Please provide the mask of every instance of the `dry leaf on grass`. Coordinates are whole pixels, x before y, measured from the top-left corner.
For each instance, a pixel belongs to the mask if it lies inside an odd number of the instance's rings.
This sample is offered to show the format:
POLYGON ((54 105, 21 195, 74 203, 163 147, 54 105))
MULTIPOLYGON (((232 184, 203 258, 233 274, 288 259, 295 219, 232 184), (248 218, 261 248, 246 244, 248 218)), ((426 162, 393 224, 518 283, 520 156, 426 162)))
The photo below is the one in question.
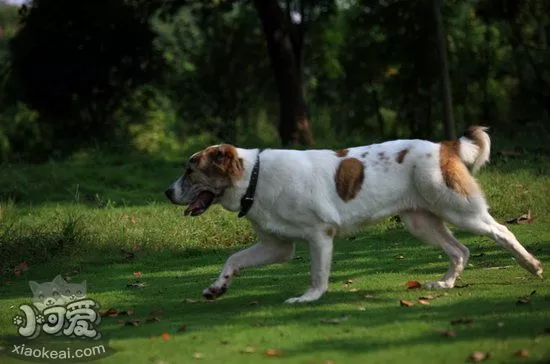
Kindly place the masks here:
POLYGON ((143 288, 147 286, 147 284, 143 282, 134 282, 136 283, 131 283, 127 284, 127 287, 130 288, 134 288, 138 289, 143 288))
POLYGON ((156 316, 150 316, 144 321, 147 323, 152 323, 159 322, 161 321, 160 317, 156 316))
POLYGON ((414 305, 415 304, 411 301, 404 300, 400 300, 399 302, 402 307, 410 307, 414 305))
POLYGON ((531 296, 533 296, 536 292, 536 290, 534 290, 528 295, 518 297, 518 299, 516 303, 519 305, 522 304, 529 304, 531 301, 531 296))
POLYGON ((401 260, 406 258, 402 255, 398 255, 394 257, 396 258, 395 259, 401 260))
POLYGON ((139 272, 133 272, 133 276, 137 279, 141 279, 142 275, 142 273, 138 271, 139 272))
POLYGON ((118 315, 118 310, 114 308, 109 308, 109 309, 101 313, 100 314, 101 317, 117 317, 118 315))
POLYGON ((514 356, 519 357, 525 358, 529 357, 529 352, 525 349, 521 349, 514 353, 514 356))
POLYGON ((360 290, 357 288, 352 288, 348 291, 351 292, 357 292, 360 290))
POLYGON ((182 302, 187 304, 191 304, 199 302, 199 301, 195 299, 186 298, 182 300, 182 302))
POLYGON ((427 296, 422 296, 417 299, 428 300, 432 300, 436 298, 436 296, 430 295, 425 295, 427 296))
POLYGON ((254 347, 248 346, 249 347, 245 347, 242 351, 241 349, 241 353, 249 354, 252 353, 256 352, 256 349, 254 347))
POLYGON ((449 323, 451 323, 451 325, 468 324, 473 323, 473 319, 467 318, 460 318, 458 319, 453 320, 449 323))
POLYGON ((282 355, 279 349, 270 349, 272 348, 265 350, 264 354, 269 357, 280 357, 282 355))
POLYGON ((530 210, 528 210, 527 213, 521 215, 517 217, 507 220, 506 223, 511 224, 530 224, 532 223, 534 219, 532 215, 530 210))
POLYGON ((128 326, 139 326, 139 325, 141 321, 142 320, 136 319, 131 319, 133 320, 129 320, 125 321, 125 325, 128 326))
POLYGON ((196 359, 202 359, 204 357, 202 353, 198 352, 196 352, 193 354, 193 358, 196 359))
POLYGON ((344 316, 340 318, 326 319, 321 319, 320 321, 321 323, 332 324, 340 324, 340 323, 349 319, 349 316, 344 316))
POLYGON ((346 282, 346 284, 352 284, 353 282, 353 280, 352 279, 348 279, 346 282))
POLYGON ((429 300, 425 299, 421 297, 417 299, 417 301, 419 304, 426 305, 430 305, 430 304, 429 300))
POLYGON ((486 360, 490 357, 490 354, 486 352, 481 352, 477 351, 470 354, 467 359, 472 362, 480 362, 486 360))
POLYGON ((161 337, 163 341, 167 341, 171 339, 171 335, 170 334, 165 332, 166 333, 162 333, 161 336, 161 337))
POLYGON ((448 337, 456 337, 456 332, 454 330, 448 329, 450 330, 444 330, 440 331, 441 336, 448 337))
POLYGON ((407 282, 406 285, 408 289, 415 289, 423 287, 421 286, 423 285, 419 282, 417 281, 413 281, 411 280, 407 282))

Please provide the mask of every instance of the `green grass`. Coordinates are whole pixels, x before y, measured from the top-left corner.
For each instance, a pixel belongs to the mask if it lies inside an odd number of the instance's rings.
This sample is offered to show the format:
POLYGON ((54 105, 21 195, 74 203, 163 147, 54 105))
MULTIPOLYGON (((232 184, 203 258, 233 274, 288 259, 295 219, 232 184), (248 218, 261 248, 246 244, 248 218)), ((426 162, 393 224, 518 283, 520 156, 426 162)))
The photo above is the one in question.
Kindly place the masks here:
MULTIPOLYGON (((458 284, 465 287, 446 291, 406 290, 405 283, 409 280, 428 281, 436 279, 447 270, 447 259, 439 249, 420 243, 404 230, 395 218, 389 218, 357 235, 355 239, 341 238, 336 241, 330 290, 319 302, 293 306, 282 304, 285 299, 303 293, 309 282, 309 256, 305 245, 298 244, 296 257, 288 263, 243 271, 225 296, 212 303, 202 302, 200 294, 215 278, 228 255, 250 244, 254 237, 247 222, 216 206, 199 218, 183 218, 181 209, 164 202, 162 191, 178 172, 178 162, 136 157, 96 155, 36 166, 12 165, 2 167, 0 177, 0 250, 2 274, 0 280, 0 336, 16 334, 11 322, 19 304, 30 301, 29 280, 46 281, 57 275, 77 271, 72 282, 87 281, 88 296, 98 301, 103 308, 133 309, 135 317, 144 320, 152 310, 163 310, 158 322, 127 326, 116 321, 126 317, 103 318, 99 329, 117 353, 99 362, 114 363, 250 362, 343 363, 462 363, 472 351, 490 351, 492 362, 550 362, 550 334, 543 334, 543 330, 550 327, 550 289, 547 281, 532 277, 517 265, 511 255, 488 239, 457 231, 457 237, 471 248, 472 259, 458 284), (399 305, 400 300, 413 300, 429 294, 438 296, 427 305, 416 304, 408 309, 399 305), (141 289, 130 289, 125 286, 139 270, 148 286, 141 289), (19 276, 13 276, 13 266, 23 261, 29 262, 29 270, 19 276), (529 304, 517 305, 517 298, 536 290, 529 304), (530 358, 514 358, 513 353, 520 349, 528 349, 530 358), (268 357, 263 353, 270 348, 279 350, 282 357, 268 357), (439 330, 456 330, 456 337, 442 337, 439 330), (470 318, 470 324, 451 325, 451 320, 470 318), (348 318, 335 325, 321 321, 343 317, 348 318), (135 258, 129 259, 120 249, 135 251, 135 258), (245 347, 254 347, 255 353, 241 353, 245 347), (202 353, 202 360, 192 358, 195 352, 202 353), (164 333, 171 335, 167 342, 160 337, 164 333), (184 303, 185 298, 200 301, 195 303, 184 303), (187 325, 187 331, 177 332, 182 325, 187 325)), ((530 153, 520 158, 497 158, 495 152, 492 164, 480 173, 479 179, 485 190, 494 215, 500 222, 530 210, 535 218, 533 224, 509 226, 524 245, 546 264, 550 257, 550 158, 544 153, 530 153)), ((15 362, 11 357, 1 356, 2 363, 15 362)))

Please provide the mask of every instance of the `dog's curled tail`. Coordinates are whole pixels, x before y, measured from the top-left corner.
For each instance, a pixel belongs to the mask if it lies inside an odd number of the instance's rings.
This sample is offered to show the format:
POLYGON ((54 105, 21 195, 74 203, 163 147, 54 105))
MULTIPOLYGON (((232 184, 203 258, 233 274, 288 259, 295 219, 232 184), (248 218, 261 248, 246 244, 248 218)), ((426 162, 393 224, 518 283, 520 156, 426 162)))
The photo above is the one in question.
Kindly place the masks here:
POLYGON ((488 128, 486 127, 474 125, 469 127, 461 138, 459 138, 460 146, 460 158, 465 164, 471 168, 472 173, 476 173, 481 167, 489 161, 491 144, 490 138, 487 132, 488 128))

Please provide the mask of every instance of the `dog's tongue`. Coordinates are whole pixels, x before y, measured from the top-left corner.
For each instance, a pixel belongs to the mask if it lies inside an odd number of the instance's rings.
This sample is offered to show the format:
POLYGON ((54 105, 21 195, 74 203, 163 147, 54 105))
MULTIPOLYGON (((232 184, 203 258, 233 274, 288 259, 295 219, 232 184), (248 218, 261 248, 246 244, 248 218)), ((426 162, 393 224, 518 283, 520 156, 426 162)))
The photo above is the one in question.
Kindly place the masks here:
POLYGON ((213 193, 209 191, 201 191, 196 197, 188 206, 184 212, 184 215, 197 216, 205 212, 212 203, 215 197, 213 193))

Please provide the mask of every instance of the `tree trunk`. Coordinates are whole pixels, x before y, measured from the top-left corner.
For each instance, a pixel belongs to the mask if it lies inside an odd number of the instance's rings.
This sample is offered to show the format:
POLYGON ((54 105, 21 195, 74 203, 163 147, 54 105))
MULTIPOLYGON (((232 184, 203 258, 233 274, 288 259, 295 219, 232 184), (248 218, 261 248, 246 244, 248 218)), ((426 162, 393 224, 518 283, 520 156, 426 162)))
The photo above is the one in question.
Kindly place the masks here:
POLYGON ((259 16, 267 43, 268 52, 275 78, 278 92, 280 112, 279 119, 279 134, 283 145, 301 145, 308 146, 314 144, 306 105, 301 72, 301 54, 302 42, 293 41, 290 28, 292 24, 287 23, 281 8, 276 0, 253 0, 259 16))
POLYGON ((441 11, 442 0, 432 0, 432 7, 436 30, 436 43, 440 67, 441 86, 443 98, 444 114, 444 136, 448 139, 455 139, 455 131, 453 115, 452 102, 451 79, 450 81, 445 34, 441 11))

